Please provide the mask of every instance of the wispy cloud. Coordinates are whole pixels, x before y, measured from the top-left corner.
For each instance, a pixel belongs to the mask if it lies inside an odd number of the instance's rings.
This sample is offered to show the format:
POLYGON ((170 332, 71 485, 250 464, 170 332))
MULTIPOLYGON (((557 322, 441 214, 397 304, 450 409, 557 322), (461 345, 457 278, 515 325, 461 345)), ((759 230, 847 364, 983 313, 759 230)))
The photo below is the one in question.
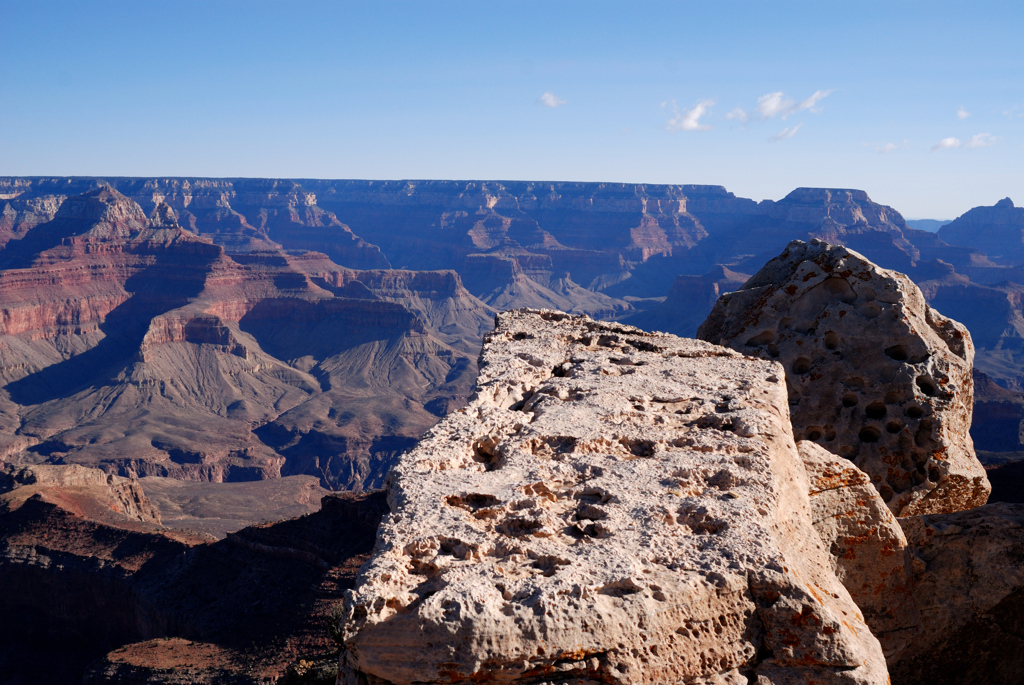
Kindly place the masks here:
POLYGON ((899 148, 899 145, 889 142, 890 143, 885 143, 877 147, 878 152, 883 154, 887 154, 899 148))
POLYGON ((954 137, 948 137, 941 140, 931 147, 931 152, 947 149, 964 148, 974 149, 988 147, 992 146, 997 140, 997 138, 988 133, 981 133, 973 136, 966 141, 962 141, 958 138, 954 137))
POLYGON ((979 148, 990 147, 996 142, 997 138, 988 133, 981 133, 973 136, 963 144, 966 148, 979 148))
POLYGON ((1024 106, 1016 105, 1011 107, 1003 112, 1004 116, 1011 119, 1024 117, 1024 106))
POLYGON ((971 112, 968 112, 962 105, 958 110, 956 114, 957 118, 961 120, 965 120, 971 116, 971 112))
POLYGON ((757 110, 762 119, 769 119, 777 116, 784 119, 800 111, 808 110, 817 113, 816 104, 833 92, 832 90, 818 90, 809 97, 798 102, 788 97, 781 91, 766 94, 759 98, 757 104, 757 110))
POLYGON ((711 125, 701 123, 700 119, 708 114, 709 108, 714 104, 714 100, 703 100, 699 102, 693 107, 687 110, 680 112, 674 100, 671 103, 674 114, 667 122, 667 129, 671 131, 704 131, 713 129, 711 125))
POLYGON ((779 142, 779 141, 791 138, 798 132, 803 125, 803 122, 792 127, 788 127, 777 133, 769 138, 769 142, 779 142))
POLYGON ((907 149, 911 146, 909 140, 905 140, 899 144, 893 142, 875 143, 862 143, 862 146, 872 148, 881 154, 888 154, 899 149, 907 149))
POLYGON ((736 107, 725 115, 725 119, 728 120, 738 121, 743 124, 746 124, 749 120, 749 116, 747 112, 741 108, 736 107))
POLYGON ((538 100, 539 104, 547 107, 556 108, 567 104, 567 101, 558 97, 550 92, 545 92, 538 100))

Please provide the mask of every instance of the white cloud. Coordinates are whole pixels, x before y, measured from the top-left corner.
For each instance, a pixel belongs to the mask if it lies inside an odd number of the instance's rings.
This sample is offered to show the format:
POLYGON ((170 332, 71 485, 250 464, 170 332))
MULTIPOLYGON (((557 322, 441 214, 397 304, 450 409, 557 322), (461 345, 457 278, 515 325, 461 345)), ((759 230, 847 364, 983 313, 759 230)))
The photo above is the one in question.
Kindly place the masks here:
POLYGON ((971 116, 971 113, 967 111, 962 105, 958 110, 956 114, 957 118, 961 120, 964 120, 971 116))
POLYGON ((973 136, 966 141, 962 141, 955 137, 950 137, 942 139, 931 147, 931 152, 933 152, 944 149, 966 148, 973 149, 988 147, 992 146, 998 139, 988 133, 981 133, 973 136))
POLYGON ((803 125, 802 123, 795 126, 786 128, 769 138, 769 142, 776 142, 791 138, 796 134, 803 125))
POLYGON ((734 120, 744 124, 749 121, 749 115, 740 107, 735 108, 725 115, 725 120, 734 120))
POLYGON ((798 102, 786 96, 782 91, 766 94, 758 99, 757 109, 762 119, 769 119, 778 116, 784 119, 800 111, 808 110, 812 112, 818 111, 815 107, 819 101, 828 96, 833 90, 819 90, 807 98, 798 102))
POLYGON ((866 147, 871 147, 881 154, 888 154, 898 149, 909 149, 910 145, 909 140, 905 140, 899 144, 891 142, 887 142, 879 144, 871 143, 862 143, 866 147))
POLYGON ((942 149, 960 148, 962 144, 961 140, 955 137, 946 137, 931 147, 931 153, 942 149))
POLYGON ((689 110, 679 112, 674 101, 672 102, 672 106, 675 111, 674 116, 667 121, 667 129, 671 131, 702 131, 711 130, 712 126, 700 123, 700 119, 708 113, 708 109, 714 104, 714 100, 702 100, 689 110))
POLYGON ((550 92, 545 92, 539 99, 539 103, 547 107, 555 108, 567 104, 567 101, 558 97, 550 92))
POLYGON ((981 133, 973 136, 967 141, 964 143, 964 147, 971 148, 979 148, 988 147, 994 144, 997 138, 988 133, 981 133))

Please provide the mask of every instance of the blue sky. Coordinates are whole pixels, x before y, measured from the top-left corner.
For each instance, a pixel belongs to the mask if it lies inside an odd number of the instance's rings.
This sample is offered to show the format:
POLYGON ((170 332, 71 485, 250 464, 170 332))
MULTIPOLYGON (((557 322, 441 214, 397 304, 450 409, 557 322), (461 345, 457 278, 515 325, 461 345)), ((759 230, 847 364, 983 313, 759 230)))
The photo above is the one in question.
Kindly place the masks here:
POLYGON ((0 175, 179 175, 360 178, 522 179, 722 184, 740 196, 778 199, 797 186, 855 187, 915 218, 953 218, 969 208, 1009 196, 1024 205, 1024 3, 860 2, 352 2, 53 2, 0 0, 0 175))

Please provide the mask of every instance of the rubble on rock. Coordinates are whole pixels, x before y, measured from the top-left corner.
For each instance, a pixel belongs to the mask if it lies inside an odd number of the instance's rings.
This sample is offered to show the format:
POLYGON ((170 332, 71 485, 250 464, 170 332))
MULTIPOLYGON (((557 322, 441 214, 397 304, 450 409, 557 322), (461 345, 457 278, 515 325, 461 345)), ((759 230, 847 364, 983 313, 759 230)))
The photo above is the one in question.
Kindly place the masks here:
POLYGON ((990 488, 968 432, 971 423, 973 343, 965 327, 929 308, 917 287, 905 275, 880 268, 854 251, 815 240, 808 243, 794 241, 738 290, 723 296, 698 332, 699 338, 768 359, 777 359, 785 368, 795 438, 815 441, 832 452, 851 460, 867 473, 890 509, 899 516, 961 510, 985 504, 990 488))
POLYGON ((882 650, 832 569, 830 556, 813 531, 806 473, 791 436, 782 371, 777 364, 744 357, 725 348, 551 311, 522 311, 502 313, 483 350, 477 393, 468 407, 444 419, 391 471, 388 494, 391 513, 380 529, 374 555, 347 596, 343 680, 382 684, 474 682, 483 678, 502 682, 701 683, 887 683, 882 650))

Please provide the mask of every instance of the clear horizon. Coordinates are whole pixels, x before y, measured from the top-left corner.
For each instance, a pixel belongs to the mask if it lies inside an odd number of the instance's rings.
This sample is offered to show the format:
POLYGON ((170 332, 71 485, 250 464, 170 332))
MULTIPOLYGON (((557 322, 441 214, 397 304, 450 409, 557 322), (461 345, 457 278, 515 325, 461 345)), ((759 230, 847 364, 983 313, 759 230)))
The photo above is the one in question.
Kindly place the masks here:
POLYGON ((1001 1, 974 7, 951 3, 836 3, 823 10, 821 3, 646 3, 641 7, 617 3, 329 3, 323 2, 25 3, 1 0, 5 105, 0 111, 0 175, 154 176, 575 181, 722 185, 738 196, 778 200, 799 186, 858 188, 910 218, 952 219, 976 205, 991 205, 1006 196, 1024 205, 1024 49, 1019 38, 1024 6, 1001 1))

